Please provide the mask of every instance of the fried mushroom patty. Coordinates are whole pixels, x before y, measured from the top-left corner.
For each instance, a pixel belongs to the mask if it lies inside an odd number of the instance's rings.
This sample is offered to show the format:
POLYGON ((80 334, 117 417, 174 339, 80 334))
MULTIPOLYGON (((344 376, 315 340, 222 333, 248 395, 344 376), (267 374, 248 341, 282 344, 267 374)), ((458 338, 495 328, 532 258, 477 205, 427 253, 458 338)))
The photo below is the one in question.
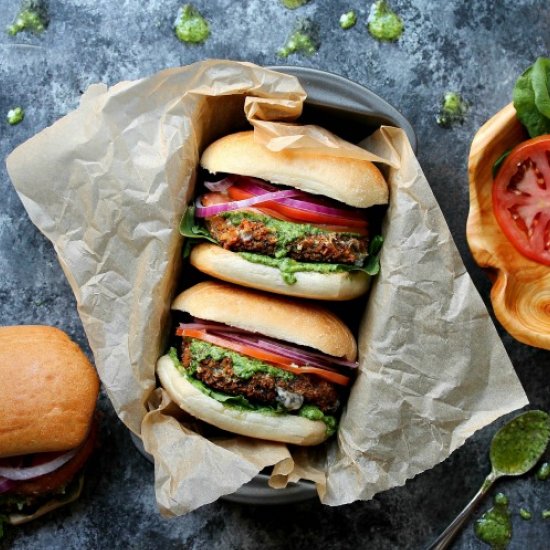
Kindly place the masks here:
MULTIPOLYGON (((298 409, 303 404, 315 405, 326 414, 333 414, 339 407, 339 393, 333 384, 314 375, 305 374, 289 379, 278 378, 266 373, 258 373, 247 379, 236 376, 233 369, 231 358, 225 357, 219 361, 209 358, 201 361, 197 367, 194 376, 212 389, 231 395, 241 395, 256 403, 275 406, 279 404, 290 410, 298 409)), ((189 367, 192 359, 189 343, 184 341, 182 347, 182 363, 185 369, 189 367)))
POLYGON ((339 263, 353 265, 361 265, 367 255, 368 237, 356 236, 345 233, 331 232, 307 233, 283 245, 286 250, 283 254, 277 254, 281 247, 280 239, 276 230, 268 226, 260 220, 242 218, 237 224, 223 216, 218 215, 207 219, 206 224, 211 235, 223 248, 236 252, 252 252, 272 256, 283 255, 288 256, 298 261, 308 262, 339 263))

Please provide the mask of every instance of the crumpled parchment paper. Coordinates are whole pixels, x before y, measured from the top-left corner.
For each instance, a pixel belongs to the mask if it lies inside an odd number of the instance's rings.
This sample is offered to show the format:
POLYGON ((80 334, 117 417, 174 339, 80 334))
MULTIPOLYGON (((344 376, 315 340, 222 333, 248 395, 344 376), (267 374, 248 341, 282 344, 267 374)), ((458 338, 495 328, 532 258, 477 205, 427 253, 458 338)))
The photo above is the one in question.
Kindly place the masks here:
POLYGON ((337 505, 372 497, 375 493, 398 485, 441 462, 477 430, 528 401, 485 308, 459 256, 441 212, 403 131, 385 127, 366 140, 366 149, 350 145, 315 126, 301 127, 291 124, 300 115, 305 93, 296 78, 246 63, 213 60, 167 70, 136 82, 91 86, 83 96, 80 107, 18 147, 7 159, 8 172, 32 221, 51 240, 73 291, 101 380, 121 421, 142 438, 146 449, 154 456, 157 501, 163 515, 180 515, 235 491, 267 466, 274 465, 270 483, 274 488, 302 478, 315 481, 322 503, 337 505), (193 195, 198 160, 204 147, 219 136, 245 128, 253 123, 256 139, 275 150, 294 147, 328 151, 337 156, 371 158, 384 164, 392 196, 383 226, 384 242, 380 273, 367 300, 359 334, 360 370, 335 438, 326 445, 309 450, 234 436, 211 437, 207 428, 176 408, 162 389, 156 389, 155 363, 165 350, 171 299, 185 284, 186 270, 181 261, 182 240, 177 229, 186 205, 193 195))

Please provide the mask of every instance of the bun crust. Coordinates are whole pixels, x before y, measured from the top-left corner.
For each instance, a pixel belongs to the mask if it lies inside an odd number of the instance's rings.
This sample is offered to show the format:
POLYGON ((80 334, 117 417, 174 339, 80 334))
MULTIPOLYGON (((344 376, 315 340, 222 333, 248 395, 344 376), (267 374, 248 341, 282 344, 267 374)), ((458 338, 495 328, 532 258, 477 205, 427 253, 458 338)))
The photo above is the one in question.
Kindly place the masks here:
POLYGON ((318 445, 327 439, 326 426, 322 421, 313 421, 305 418, 292 415, 270 415, 252 411, 243 411, 225 406, 221 403, 204 394, 190 383, 180 374, 169 356, 162 356, 157 363, 157 372, 162 385, 174 402, 189 414, 221 429, 246 436, 305 446, 318 445))
POLYGON ((81 444, 85 438, 93 418, 99 387, 99 381, 95 370, 81 349, 61 330, 47 326, 9 326, 0 328, 0 419, 0 458, 24 454, 70 450, 81 444))
POLYGON ((186 312, 195 317, 221 323, 292 343, 311 347, 332 356, 345 358, 352 361, 356 359, 357 347, 354 337, 348 328, 336 315, 317 305, 283 298, 219 282, 207 281, 193 286, 177 296, 172 305, 172 309, 186 312))
POLYGON ((326 196, 355 207, 364 208, 388 202, 388 186, 382 174, 371 161, 356 159, 348 159, 295 149, 291 149, 275 152, 262 145, 254 143, 254 131, 245 131, 226 136, 212 143, 204 152, 201 159, 201 166, 212 173, 223 172, 261 178, 275 184, 289 185, 309 193, 326 196))
POLYGON ((353 299, 367 292, 370 284, 370 279, 369 275, 361 271, 336 273, 298 272, 294 274, 297 280, 294 284, 288 284, 284 281, 280 272, 277 268, 261 264, 252 263, 242 258, 239 254, 210 243, 201 243, 193 247, 190 257, 190 261, 193 266, 205 273, 221 280, 257 289, 284 295, 320 300, 341 301, 353 299))

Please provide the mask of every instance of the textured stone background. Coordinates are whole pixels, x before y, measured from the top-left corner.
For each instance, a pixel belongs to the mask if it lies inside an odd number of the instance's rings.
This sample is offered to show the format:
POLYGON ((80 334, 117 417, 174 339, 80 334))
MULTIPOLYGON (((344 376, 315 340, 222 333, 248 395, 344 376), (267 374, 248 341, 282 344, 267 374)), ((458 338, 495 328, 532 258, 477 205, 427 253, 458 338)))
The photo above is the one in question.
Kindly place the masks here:
MULTIPOLYGON (((195 4, 211 22, 212 36, 204 45, 190 46, 179 43, 170 28, 180 3, 173 0, 135 1, 49 0, 51 26, 41 37, 23 33, 14 38, 0 32, 0 158, 4 158, 13 148, 77 106, 81 92, 94 82, 114 83, 146 76, 165 67, 182 65, 206 58, 245 60, 264 65, 283 64, 313 67, 341 74, 372 89, 402 111, 413 125, 419 138, 419 159, 438 199, 465 262, 487 304, 490 284, 469 254, 465 238, 468 198, 466 165, 469 146, 477 127, 510 100, 514 80, 538 55, 549 55, 550 8, 545 0, 448 0, 392 0, 391 4, 405 20, 406 32, 396 44, 378 43, 364 29, 371 1, 314 0, 300 10, 288 11, 276 0, 231 1, 227 0, 198 0, 195 4), (310 17, 320 28, 321 48, 313 57, 294 55, 283 61, 276 54, 298 17, 310 17), (448 90, 460 91, 471 106, 464 124, 445 131, 434 122, 442 96, 448 90), (24 122, 12 128, 4 122, 5 113, 16 104, 27 110, 24 122), (337 26, 340 13, 355 8, 359 17, 358 25, 347 32, 337 26)), ((125 429, 117 420, 106 398, 99 403, 104 415, 103 451, 91 466, 90 481, 78 503, 27 526, 9 530, 1 546, 17 548, 224 548, 341 548, 364 547, 384 549, 425 547, 473 495, 488 471, 487 447, 496 425, 478 433, 444 463, 408 482, 405 486, 376 496, 372 501, 335 508, 323 507, 315 501, 279 507, 254 507, 218 502, 171 522, 158 516, 152 487, 153 469, 135 450, 125 429)), ((0 324, 44 323, 61 327, 88 350, 73 298, 50 244, 32 225, 13 190, 2 161, 0 168, 0 324)), ((510 496, 514 533, 510 549, 547 549, 550 541, 550 521, 540 520, 540 510, 550 507, 550 481, 544 483, 529 477, 502 482, 499 487, 510 496), (522 505, 534 511, 534 519, 526 523, 516 514, 522 505)), ((550 354, 515 342, 498 327, 503 340, 534 407, 550 409, 550 354)), ((19 8, 16 0, 0 0, 0 30, 10 23, 19 8)), ((475 537, 470 523, 453 548, 467 549, 484 547, 475 537)))

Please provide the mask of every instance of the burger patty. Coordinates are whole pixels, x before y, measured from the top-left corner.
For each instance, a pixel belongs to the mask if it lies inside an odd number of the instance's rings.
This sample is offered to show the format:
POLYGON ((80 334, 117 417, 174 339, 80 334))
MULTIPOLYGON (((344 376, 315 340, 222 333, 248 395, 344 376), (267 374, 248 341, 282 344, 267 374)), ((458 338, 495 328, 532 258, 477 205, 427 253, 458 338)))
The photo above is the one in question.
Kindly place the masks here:
MULTIPOLYGON (((311 262, 336 263, 360 265, 367 255, 368 237, 360 237, 338 232, 323 232, 314 234, 307 234, 290 242, 286 246, 286 255, 298 261, 311 262)), ((279 251, 279 240, 276 231, 261 221, 243 218, 237 225, 227 218, 218 215, 207 219, 206 224, 210 233, 223 248, 237 252, 250 252, 273 256, 279 251)))
MULTIPOLYGON (((231 395, 241 395, 254 402, 267 405, 285 404, 288 409, 290 403, 294 403, 293 409, 300 407, 294 405, 308 404, 315 405, 325 413, 332 414, 339 408, 339 393, 333 384, 314 375, 304 374, 291 379, 278 378, 266 373, 258 373, 247 379, 236 376, 233 369, 231 357, 225 357, 219 361, 209 358, 200 362, 196 369, 194 376, 212 389, 231 395)), ((188 343, 183 342, 182 352, 182 364, 187 369, 191 363, 191 351, 188 343)))

